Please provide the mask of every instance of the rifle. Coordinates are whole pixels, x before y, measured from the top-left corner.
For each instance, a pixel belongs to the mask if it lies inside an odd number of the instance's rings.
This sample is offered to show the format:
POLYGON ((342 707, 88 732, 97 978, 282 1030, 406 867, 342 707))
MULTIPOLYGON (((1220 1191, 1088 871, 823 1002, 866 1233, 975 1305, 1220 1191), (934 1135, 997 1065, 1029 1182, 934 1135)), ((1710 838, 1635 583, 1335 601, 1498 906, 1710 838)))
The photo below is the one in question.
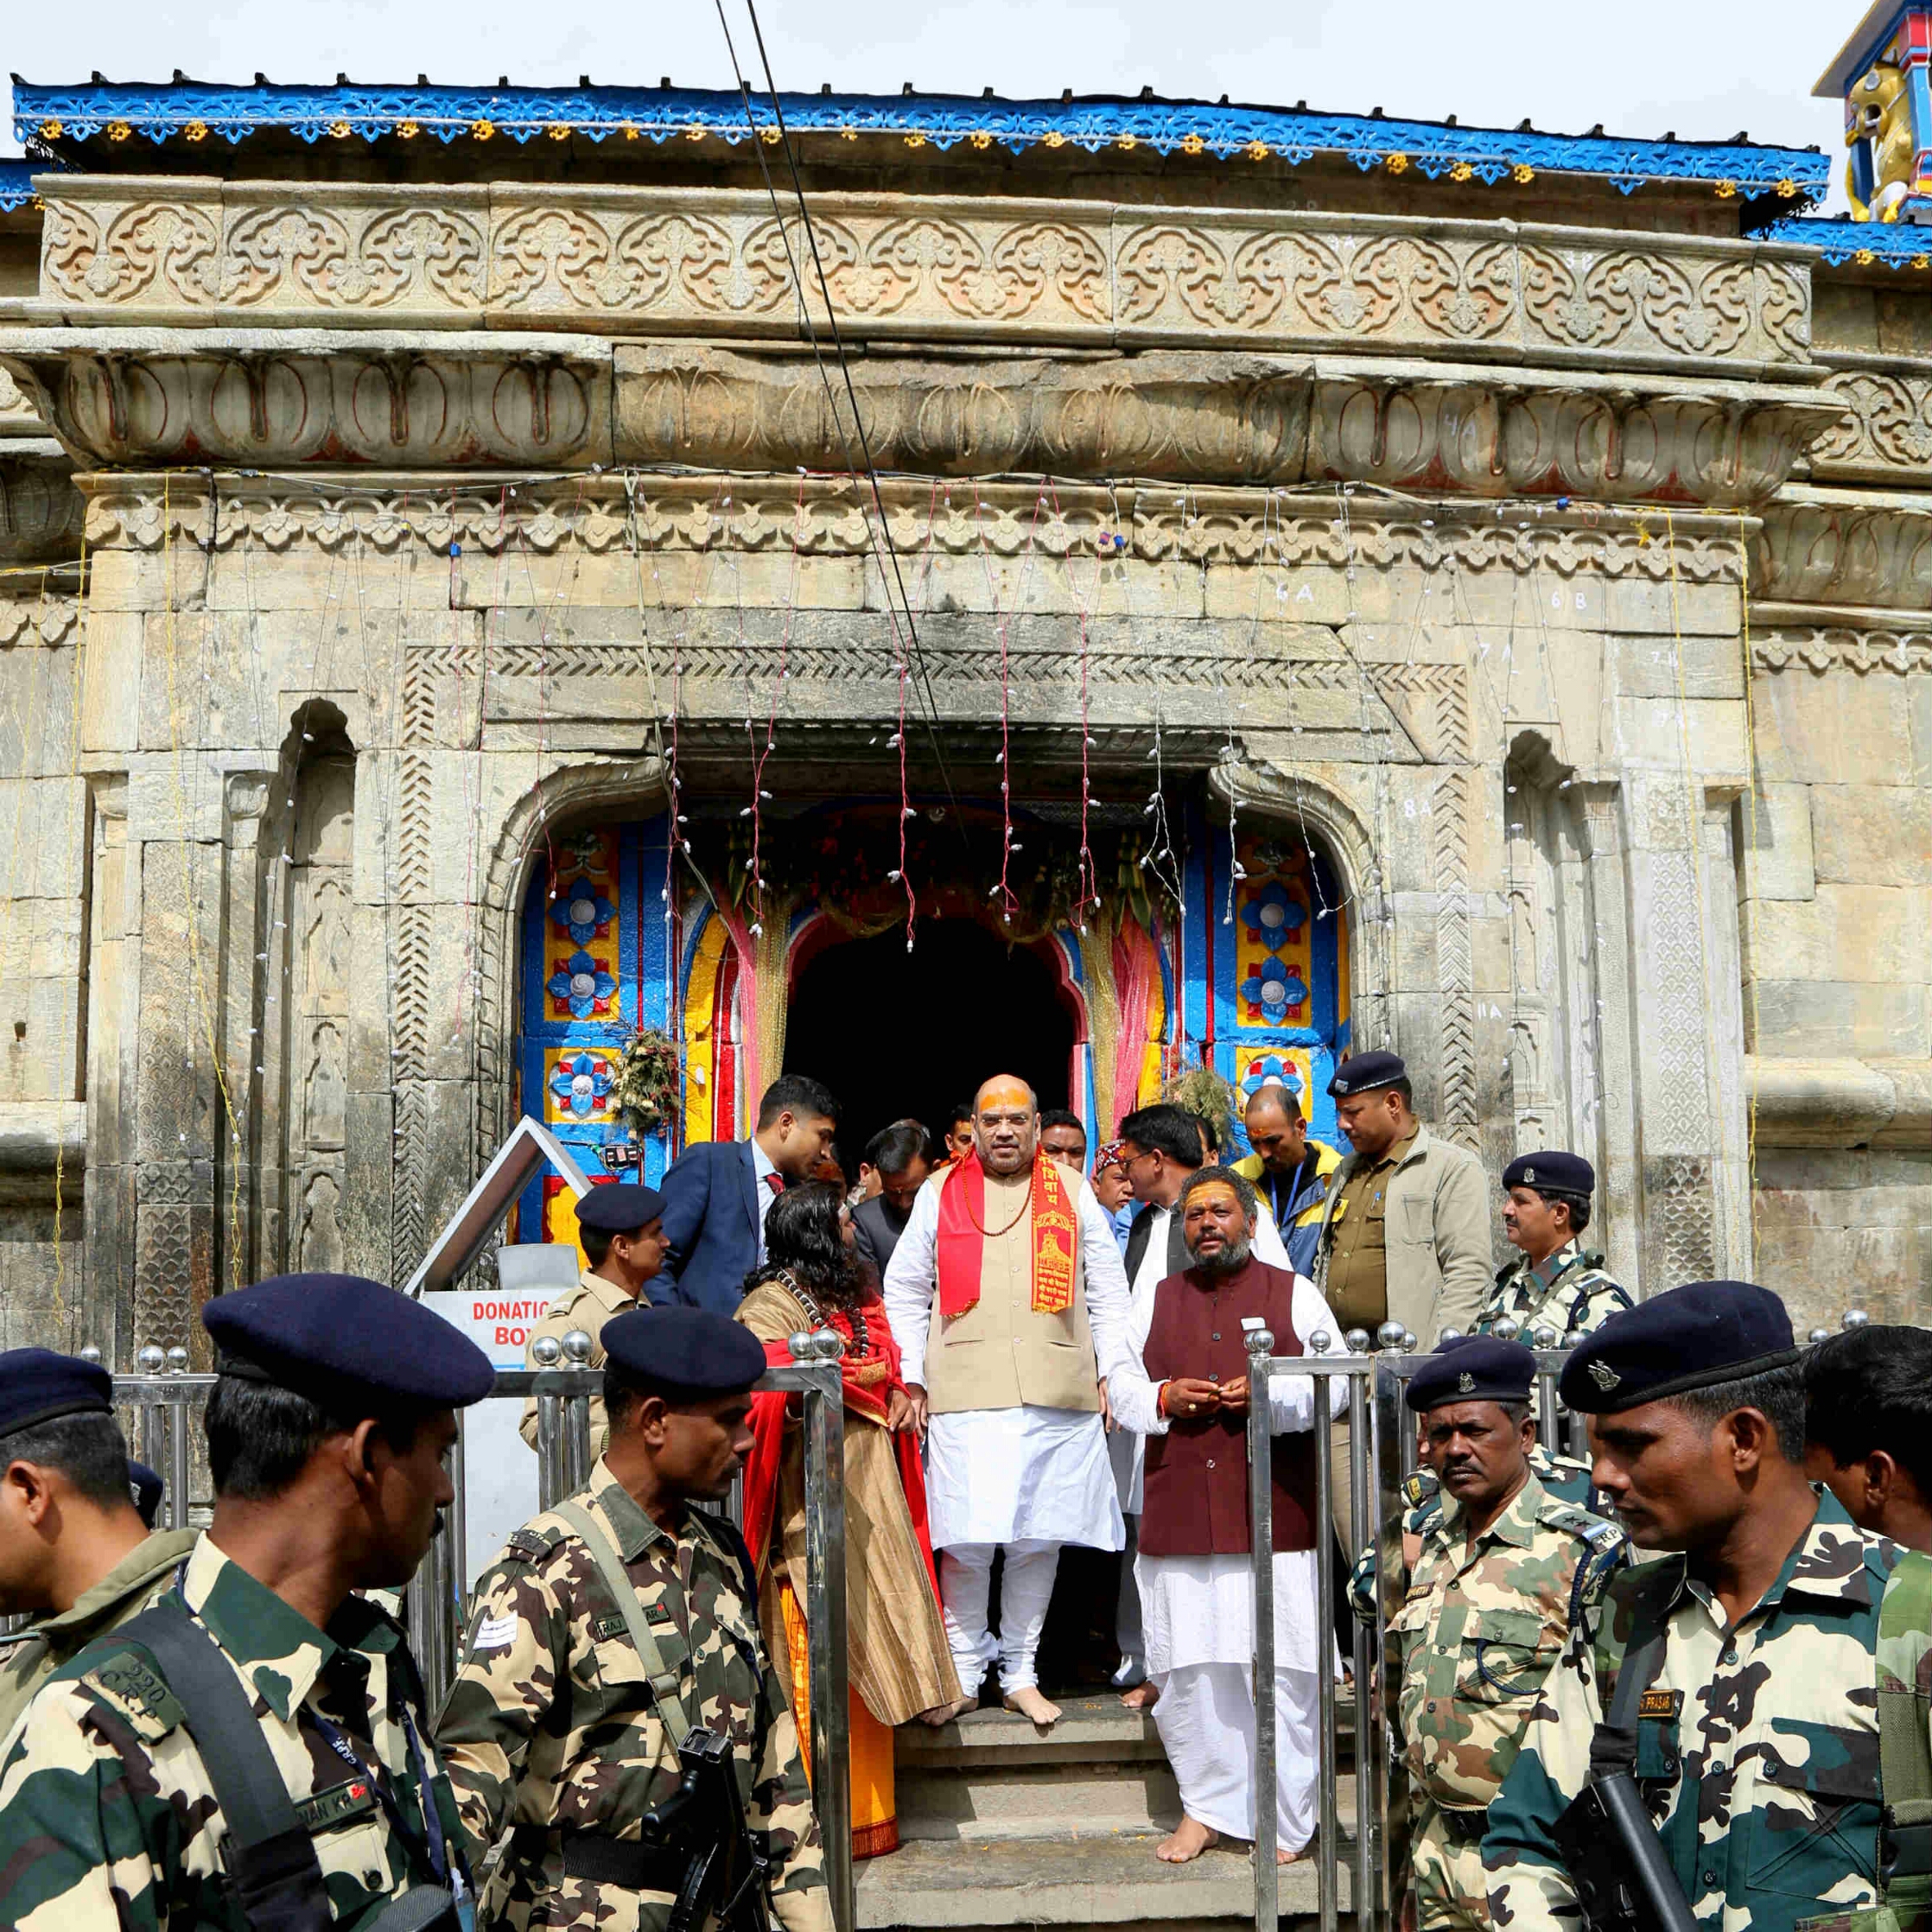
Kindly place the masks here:
POLYGON ((1554 1834, 1573 1883, 1587 1932, 1697 1932, 1691 1910, 1651 1821, 1634 1771, 1637 1738, 1635 1720, 1639 1698, 1661 1668, 1667 1634, 1660 1625, 1643 1644, 1626 1653, 1610 1714, 1592 1732, 1589 1783, 1556 1822, 1554 1834))
POLYGON ((727 1932, 771 1932, 769 1888, 772 1865, 749 1830, 734 1767, 732 1742, 720 1732, 701 1727, 688 1732, 678 1747, 683 1776, 677 1791, 641 1818, 642 1842, 683 1852, 689 1862, 669 1917, 667 1932, 702 1932, 714 1914, 727 1932))

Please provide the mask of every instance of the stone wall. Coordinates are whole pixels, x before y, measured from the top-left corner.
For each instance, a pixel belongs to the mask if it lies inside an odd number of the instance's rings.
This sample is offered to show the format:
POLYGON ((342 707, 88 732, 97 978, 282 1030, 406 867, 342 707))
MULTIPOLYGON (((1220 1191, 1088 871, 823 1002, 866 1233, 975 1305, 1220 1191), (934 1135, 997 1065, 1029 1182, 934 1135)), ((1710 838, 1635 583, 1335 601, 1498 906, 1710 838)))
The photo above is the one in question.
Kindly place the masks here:
POLYGON ((1932 645, 1922 430, 1932 367, 1836 295, 1833 341, 1812 345, 1808 258, 1750 244, 1386 218, 835 199, 825 209, 843 321, 872 340, 854 373, 882 482, 883 527, 843 472, 849 425, 795 346, 778 232, 733 194, 334 188, 130 180, 64 182, 44 228, 41 291, 0 340, 26 418, 0 475, 71 465, 85 502, 89 594, 19 569, 76 555, 59 492, 12 542, 0 609, 0 776, 20 803, 0 968, 11 1052, 0 1095, 0 1300, 8 1337, 194 1343, 194 1306, 215 1288, 298 1262, 405 1276, 507 1122, 516 917, 534 849, 574 817, 648 810, 664 797, 671 693, 688 796, 742 794, 746 717, 772 706, 788 786, 887 786, 908 646, 887 589, 900 580, 919 621, 915 694, 969 789, 994 796, 999 721, 1014 730, 1015 789, 1077 790, 1082 689, 1097 784, 1138 797, 1158 738, 1165 775, 1213 806, 1318 838, 1350 891, 1356 1040, 1405 1052, 1428 1115, 1499 1166, 1521 1146, 1582 1148, 1602 1175, 1597 1226, 1618 1273, 1639 1287, 1757 1268, 1811 1321, 1848 1304, 1930 1314, 1932 645))

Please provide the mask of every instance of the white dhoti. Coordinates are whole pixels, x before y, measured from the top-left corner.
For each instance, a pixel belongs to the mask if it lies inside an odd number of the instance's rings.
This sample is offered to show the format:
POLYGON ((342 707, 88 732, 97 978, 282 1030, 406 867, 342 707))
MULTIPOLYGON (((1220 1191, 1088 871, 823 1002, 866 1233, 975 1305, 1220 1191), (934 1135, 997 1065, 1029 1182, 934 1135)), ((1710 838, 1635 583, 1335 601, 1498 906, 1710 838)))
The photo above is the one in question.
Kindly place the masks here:
POLYGON ((1036 1660, 1063 1543, 1119 1550, 1125 1537, 1101 1418, 1090 1412, 1023 1407, 942 1414, 931 1417, 926 1471, 930 1530, 939 1560, 941 1597, 947 1633, 963 1691, 971 1695, 996 1657, 1006 1694, 1037 1684, 1036 1660), (997 1549, 1004 1549, 999 1637, 989 1633, 988 1614, 991 1566, 997 1549))
MULTIPOLYGON (((1147 1672, 1161 1692, 1153 1715, 1188 1816, 1232 1838, 1254 1837, 1257 1784, 1251 1569, 1246 1555, 1150 1556, 1142 1553, 1135 1565, 1144 1620, 1147 1672)), ((1313 1834, 1319 1720, 1317 1668, 1327 1648, 1317 1626, 1315 1554, 1306 1551, 1274 1556, 1277 1842, 1281 1849, 1299 1851, 1313 1834)))

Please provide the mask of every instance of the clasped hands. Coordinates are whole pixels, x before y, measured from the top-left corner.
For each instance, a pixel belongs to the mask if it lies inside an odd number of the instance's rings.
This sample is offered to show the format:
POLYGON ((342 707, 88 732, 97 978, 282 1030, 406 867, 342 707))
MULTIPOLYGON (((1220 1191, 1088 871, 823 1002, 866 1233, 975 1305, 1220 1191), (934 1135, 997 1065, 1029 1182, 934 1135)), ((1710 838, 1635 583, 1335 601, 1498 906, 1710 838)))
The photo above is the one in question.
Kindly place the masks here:
POLYGON ((1160 1396, 1160 1412, 1171 1419, 1199 1419, 1217 1413, 1245 1414, 1249 1404, 1250 1380, 1245 1376, 1223 1382, 1199 1377, 1173 1377, 1162 1385, 1160 1396))

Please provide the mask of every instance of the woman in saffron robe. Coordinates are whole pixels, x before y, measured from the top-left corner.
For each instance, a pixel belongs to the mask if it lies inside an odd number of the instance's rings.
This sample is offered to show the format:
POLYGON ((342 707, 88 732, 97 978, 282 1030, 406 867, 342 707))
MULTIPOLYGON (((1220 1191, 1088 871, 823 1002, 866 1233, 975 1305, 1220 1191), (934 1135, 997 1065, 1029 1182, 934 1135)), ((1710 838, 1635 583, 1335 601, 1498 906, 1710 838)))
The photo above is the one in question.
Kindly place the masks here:
MULTIPOLYGON (((737 1317, 763 1342, 773 1365, 790 1363, 789 1336, 828 1326, 844 1339, 846 1539, 854 1857, 866 1858, 898 1848, 892 1727, 930 1713, 949 1713, 961 1695, 943 1624, 926 1522, 925 1488, 898 1357, 881 1301, 867 1300, 848 1216, 836 1185, 813 1181, 792 1185, 771 1204, 766 1225, 767 1261, 751 1274, 737 1317)), ((808 1721, 809 1683, 803 1598, 806 1571, 802 1428, 791 1398, 771 1392, 753 1396, 754 1451, 745 1471, 745 1535, 759 1567, 761 1619, 772 1655, 790 1656, 795 1706, 802 1733, 808 1721)))

